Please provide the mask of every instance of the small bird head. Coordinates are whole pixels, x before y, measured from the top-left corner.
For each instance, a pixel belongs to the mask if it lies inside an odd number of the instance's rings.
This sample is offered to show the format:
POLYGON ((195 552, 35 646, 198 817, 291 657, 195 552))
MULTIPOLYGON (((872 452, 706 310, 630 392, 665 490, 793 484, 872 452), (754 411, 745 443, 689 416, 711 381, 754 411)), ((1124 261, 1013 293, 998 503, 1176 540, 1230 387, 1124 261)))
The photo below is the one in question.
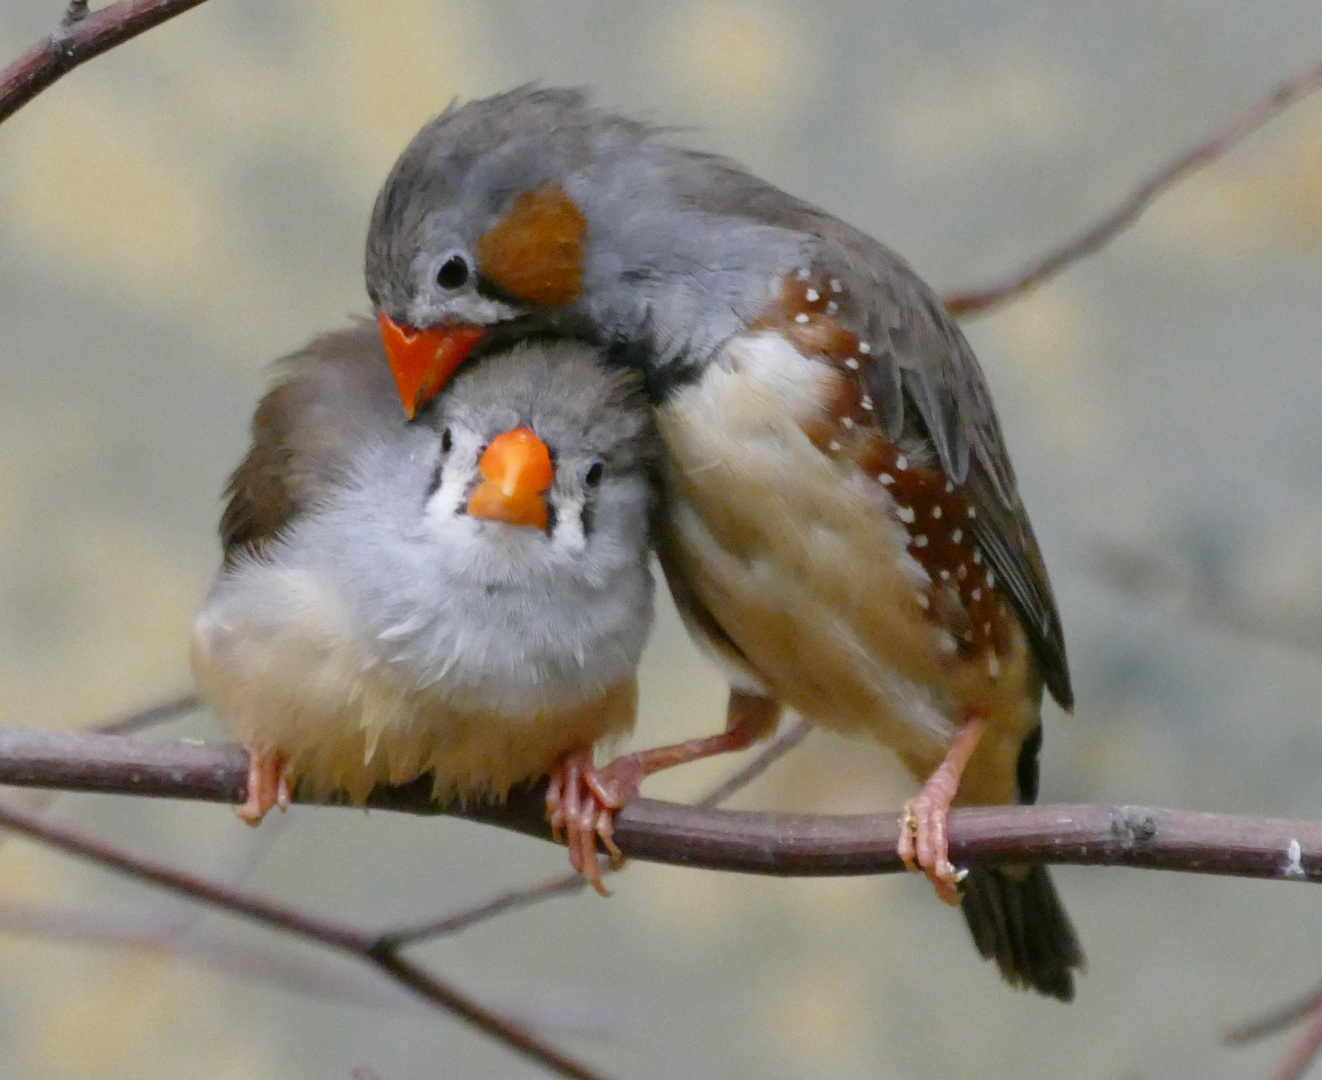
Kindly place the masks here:
POLYGON ((575 302, 580 293, 587 221, 563 187, 563 176, 571 167, 547 127, 556 103, 516 92, 460 108, 453 107, 425 127, 400 157, 376 201, 369 231, 366 260, 368 293, 378 310, 380 330, 402 400, 410 417, 439 389, 491 328, 575 302))
POLYGON ((470 353, 537 329, 550 328, 607 343, 648 337, 664 353, 709 352, 772 300, 768 282, 801 254, 802 238, 733 212, 745 175, 724 159, 690 153, 661 141, 661 132, 640 121, 595 108, 581 90, 523 88, 449 109, 422 129, 396 163, 377 198, 367 238, 365 279, 400 396, 410 417, 443 386, 470 353))

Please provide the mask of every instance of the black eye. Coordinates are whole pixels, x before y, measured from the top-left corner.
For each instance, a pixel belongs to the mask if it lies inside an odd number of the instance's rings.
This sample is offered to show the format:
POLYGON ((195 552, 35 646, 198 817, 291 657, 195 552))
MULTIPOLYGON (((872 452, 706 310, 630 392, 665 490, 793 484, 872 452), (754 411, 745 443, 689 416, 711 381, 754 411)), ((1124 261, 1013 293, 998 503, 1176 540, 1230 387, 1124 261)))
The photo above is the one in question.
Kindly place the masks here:
POLYGON ((584 475, 584 482, 587 487, 594 488, 600 484, 604 471, 604 464, 600 461, 594 461, 588 467, 584 475))
POLYGON ((447 427, 443 431, 441 435, 441 450, 443 454, 448 454, 452 447, 452 434, 451 429, 447 427))
POLYGON ((469 279, 470 271, 468 263, 463 255, 457 253, 451 255, 442 262, 436 272, 435 278, 437 285, 446 290, 455 290, 464 286, 469 279))

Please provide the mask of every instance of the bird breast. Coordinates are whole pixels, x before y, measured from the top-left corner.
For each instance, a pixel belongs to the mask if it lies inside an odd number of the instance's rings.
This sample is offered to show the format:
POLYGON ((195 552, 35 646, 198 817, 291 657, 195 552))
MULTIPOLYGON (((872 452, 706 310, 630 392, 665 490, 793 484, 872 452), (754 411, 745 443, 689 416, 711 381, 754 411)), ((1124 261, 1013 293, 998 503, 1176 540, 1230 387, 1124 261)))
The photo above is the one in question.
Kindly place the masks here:
POLYGON ((1016 731, 1035 722, 1035 709, 1025 688, 1027 654, 1022 645, 990 668, 985 655, 965 656, 951 626, 936 616, 931 599, 942 591, 912 549, 912 508, 898 505, 891 488, 834 446, 818 445, 817 430, 839 392, 842 375, 834 367, 800 351, 786 335, 768 328, 741 335, 696 382, 677 389, 659 410, 659 425, 669 452, 666 514, 661 549, 668 574, 679 577, 739 649, 772 693, 819 724, 844 731, 866 731, 908 756, 928 757, 948 745, 961 710, 975 703, 1008 712, 1004 728, 1016 731))

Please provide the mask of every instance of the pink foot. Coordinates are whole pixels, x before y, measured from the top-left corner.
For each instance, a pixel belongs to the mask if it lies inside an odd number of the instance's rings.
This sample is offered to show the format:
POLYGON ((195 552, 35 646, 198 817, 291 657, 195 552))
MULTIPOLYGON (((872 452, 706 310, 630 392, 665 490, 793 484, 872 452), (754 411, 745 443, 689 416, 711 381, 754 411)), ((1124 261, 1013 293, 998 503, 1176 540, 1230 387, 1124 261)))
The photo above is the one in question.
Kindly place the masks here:
POLYGON ((269 810, 278 806, 282 811, 287 809, 291 802, 291 788, 288 776, 285 770, 286 760, 283 754, 275 751, 250 752, 246 802, 235 810, 239 817, 252 826, 258 825, 269 810))
POLYGON ((591 750, 572 752, 552 771, 546 794, 547 815, 554 839, 559 840, 563 830, 572 867, 583 875, 600 895, 608 897, 612 893, 606 888, 596 849, 598 838, 607 850, 612 869, 620 869, 624 863, 623 854, 613 840, 613 814, 638 792, 643 774, 628 758, 622 758, 601 769, 594 767, 591 750))
POLYGON ((900 839, 897 852, 911 872, 924 872, 932 883, 939 899, 954 906, 962 901, 957 885, 968 871, 957 871, 949 858, 947 831, 948 806, 942 807, 939 801, 924 793, 906 802, 902 811, 900 839))
POLYGON ((956 906, 962 901, 958 886, 968 872, 956 870, 949 857, 948 836, 948 816, 963 772, 986 726, 986 718, 977 712, 971 714, 958 731, 944 760, 926 781, 919 795, 905 803, 901 816, 901 828, 897 853, 911 872, 924 872, 932 883, 939 899, 956 906))

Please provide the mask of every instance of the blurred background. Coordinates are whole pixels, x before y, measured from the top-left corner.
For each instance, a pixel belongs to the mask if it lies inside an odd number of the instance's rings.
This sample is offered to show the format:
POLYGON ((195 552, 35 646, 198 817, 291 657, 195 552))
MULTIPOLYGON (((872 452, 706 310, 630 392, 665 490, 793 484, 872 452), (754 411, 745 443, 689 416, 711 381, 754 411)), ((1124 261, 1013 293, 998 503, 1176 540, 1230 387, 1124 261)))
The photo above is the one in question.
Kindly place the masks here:
MULTIPOLYGON (((998 279, 1110 207, 1141 177, 1322 51, 1322 7, 1315 2, 939 0, 918 4, 712 0, 643 5, 537 0, 215 0, 70 75, 0 128, 0 724, 75 729, 188 689, 187 630, 216 566, 219 489, 241 453, 269 361, 365 309, 360 248, 374 191, 414 130, 446 104, 534 79, 595 86, 602 101, 690 128, 693 145, 724 152, 891 243, 942 292, 998 279)), ((1020 302, 965 325, 986 369, 1060 598, 1079 704, 1072 718, 1048 706, 1042 796, 1309 817, 1322 816, 1322 629, 1322 96, 1314 97, 1178 188, 1111 247, 1020 302), (1229 629, 1195 602, 1210 590, 1295 633, 1303 647, 1229 629), (1155 588, 1097 554, 1114 543, 1154 556, 1190 589, 1155 588)), ((1071 1007, 1008 990, 974 952, 961 920, 916 879, 777 881, 636 865, 615 880, 616 898, 558 900, 420 950, 439 972, 621 1078, 1259 1077, 1281 1053, 1281 1042, 1230 1052, 1217 1041, 1223 1027, 1322 978, 1322 909, 1316 889, 1096 868, 1057 872, 1091 962, 1071 1007)), ((381 1077, 537 1077, 536 1067, 306 948, 15 840, 0 846, 0 1079, 344 1080, 363 1062, 381 1077), (22 922, 35 906, 126 931, 184 927, 185 954, 51 941, 22 922)), ((252 833, 224 807, 62 796, 50 811, 126 843, 329 915, 381 927, 436 915, 563 868, 563 851, 467 823, 302 808, 252 833)), ((740 797, 737 806, 834 811, 894 808, 912 788, 883 750, 818 734, 740 797)), ((665 611, 646 661, 638 743, 708 732, 720 722, 724 689, 665 611)), ((6 0, 0 11, 0 60, 8 61, 55 24, 57 0, 6 0)), ((649 784, 649 795, 691 797, 729 766, 684 770, 649 784)), ((217 738, 204 714, 163 732, 217 738)))

